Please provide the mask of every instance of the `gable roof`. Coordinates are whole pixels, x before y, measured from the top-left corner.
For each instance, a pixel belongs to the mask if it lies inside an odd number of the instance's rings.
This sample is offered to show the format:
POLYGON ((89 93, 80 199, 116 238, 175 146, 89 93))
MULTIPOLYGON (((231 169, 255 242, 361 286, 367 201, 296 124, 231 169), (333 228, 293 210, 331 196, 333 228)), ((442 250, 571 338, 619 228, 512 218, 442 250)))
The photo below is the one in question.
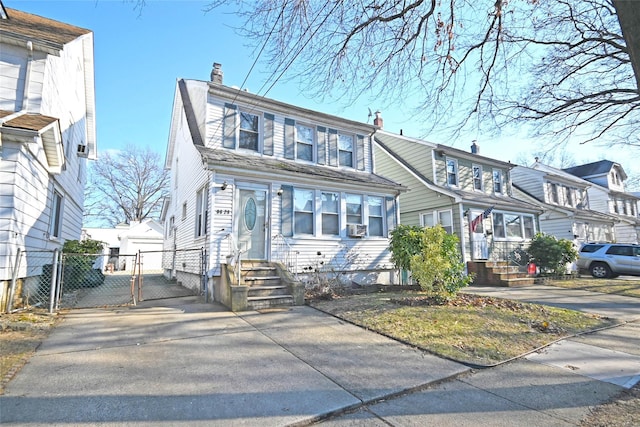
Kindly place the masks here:
MULTIPOLYGON (((183 110, 194 147, 199 151, 205 164, 218 170, 231 170, 254 174, 276 174, 304 180, 316 181, 320 179, 336 183, 348 183, 368 186, 386 191, 407 191, 407 188, 393 181, 372 173, 311 164, 301 164, 294 161, 250 154, 243 154, 227 149, 214 149, 206 146, 204 140, 204 125, 206 121, 207 96, 209 92, 209 82, 180 79, 177 83, 176 95, 174 101, 174 113, 170 132, 175 132, 179 118, 176 112, 183 110)), ((169 145, 166 158, 165 167, 169 167, 174 147, 169 145)), ((170 135, 170 145, 175 140, 174 135, 170 135)), ((239 94, 248 95, 240 90, 239 94)), ((279 106, 285 105, 274 101, 279 106)))
POLYGON ((608 174, 614 166, 617 166, 622 174, 622 179, 626 180, 627 176, 621 166, 617 163, 612 161, 606 160, 599 161, 577 166, 566 168, 562 170, 571 174, 582 178, 608 174))
POLYGON ((89 30, 32 14, 9 8, 6 8, 7 19, 2 19, 2 24, 0 27, 0 38, 8 37, 27 40, 39 41, 42 45, 60 50, 64 44, 68 43, 85 34, 92 33, 89 30))

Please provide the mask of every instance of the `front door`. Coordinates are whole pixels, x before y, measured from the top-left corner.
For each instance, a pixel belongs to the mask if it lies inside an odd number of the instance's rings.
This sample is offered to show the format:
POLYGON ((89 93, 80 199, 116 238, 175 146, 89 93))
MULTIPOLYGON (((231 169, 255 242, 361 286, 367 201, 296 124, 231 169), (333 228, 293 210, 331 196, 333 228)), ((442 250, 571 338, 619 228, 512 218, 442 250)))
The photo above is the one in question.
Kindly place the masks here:
POLYGON ((261 260, 266 260, 266 238, 268 225, 267 220, 267 188, 242 188, 239 184, 239 207, 236 218, 236 224, 238 247, 241 252, 242 259, 261 260))
POLYGON ((489 252, 488 243, 484 227, 484 219, 480 217, 475 225, 475 229, 473 226, 473 221, 479 216, 483 216, 483 211, 476 211, 472 210, 469 215, 470 235, 472 254, 472 260, 486 260, 489 256, 489 252))

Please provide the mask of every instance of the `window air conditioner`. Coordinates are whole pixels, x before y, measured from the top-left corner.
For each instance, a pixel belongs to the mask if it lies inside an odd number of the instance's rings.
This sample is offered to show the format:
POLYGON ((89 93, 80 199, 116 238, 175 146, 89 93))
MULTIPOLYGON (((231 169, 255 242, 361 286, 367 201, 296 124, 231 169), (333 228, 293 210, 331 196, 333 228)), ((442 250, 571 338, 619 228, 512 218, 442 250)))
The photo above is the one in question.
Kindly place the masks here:
POLYGON ((82 144, 78 144, 77 148, 77 152, 78 156, 84 157, 88 157, 88 148, 86 145, 82 144))
POLYGON ((367 227, 366 225, 354 224, 347 224, 347 228, 348 236, 351 237, 365 237, 367 233, 367 227))

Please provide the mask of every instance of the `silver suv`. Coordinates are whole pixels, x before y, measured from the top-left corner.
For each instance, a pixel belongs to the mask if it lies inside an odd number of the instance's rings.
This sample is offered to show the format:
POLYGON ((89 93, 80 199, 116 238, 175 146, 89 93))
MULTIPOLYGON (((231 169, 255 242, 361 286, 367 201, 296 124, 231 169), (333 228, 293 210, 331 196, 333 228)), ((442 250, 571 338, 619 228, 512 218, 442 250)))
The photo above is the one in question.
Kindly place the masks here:
POLYGON ((592 276, 596 278, 614 278, 620 275, 625 275, 640 276, 640 246, 633 244, 588 243, 581 247, 577 263, 578 268, 581 272, 585 271, 589 271, 592 276))

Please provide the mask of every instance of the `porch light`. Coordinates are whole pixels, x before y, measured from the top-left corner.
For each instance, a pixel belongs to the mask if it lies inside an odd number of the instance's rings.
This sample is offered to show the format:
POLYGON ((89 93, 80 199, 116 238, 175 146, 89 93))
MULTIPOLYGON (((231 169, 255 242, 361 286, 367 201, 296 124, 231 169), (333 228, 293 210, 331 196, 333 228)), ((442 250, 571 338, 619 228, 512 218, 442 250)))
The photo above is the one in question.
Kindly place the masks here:
POLYGON ((222 191, 226 190, 226 189, 228 186, 226 179, 222 184, 220 188, 222 191))

